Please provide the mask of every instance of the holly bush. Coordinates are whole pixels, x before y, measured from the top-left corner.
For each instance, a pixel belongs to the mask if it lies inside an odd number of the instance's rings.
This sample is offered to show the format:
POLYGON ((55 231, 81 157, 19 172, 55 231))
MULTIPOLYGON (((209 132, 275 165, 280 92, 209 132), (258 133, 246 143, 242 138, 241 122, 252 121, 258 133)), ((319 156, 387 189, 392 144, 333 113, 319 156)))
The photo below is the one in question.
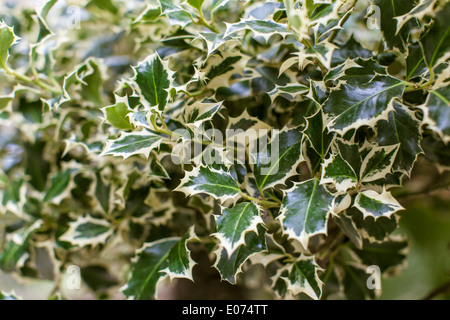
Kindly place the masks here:
MULTIPOLYGON (((189 0, 65 1, 49 0, 34 11, 20 2, 5 1, 0 11, 0 146, 1 158, 0 183, 0 266, 3 274, 12 274, 23 283, 46 279, 52 284, 48 299, 71 298, 69 269, 80 272, 82 297, 152 299, 182 278, 201 281, 204 270, 215 270, 222 280, 243 289, 258 288, 264 298, 323 298, 374 299, 380 294, 368 277, 395 274, 404 266, 409 242, 398 229, 398 214, 404 210, 398 199, 416 164, 423 160, 444 173, 450 166, 449 22, 450 2, 437 0, 303 0, 265 1, 189 0)), ((17 299, 16 293, 3 291, 1 298, 17 299)))

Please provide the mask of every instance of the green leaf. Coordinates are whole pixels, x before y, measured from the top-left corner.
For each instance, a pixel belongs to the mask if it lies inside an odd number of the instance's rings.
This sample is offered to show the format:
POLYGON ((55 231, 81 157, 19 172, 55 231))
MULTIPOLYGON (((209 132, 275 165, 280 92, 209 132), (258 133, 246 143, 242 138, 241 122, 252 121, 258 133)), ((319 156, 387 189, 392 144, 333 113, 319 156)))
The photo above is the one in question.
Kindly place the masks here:
POLYGON ((102 109, 105 115, 106 120, 112 125, 117 128, 123 130, 132 130, 133 128, 127 115, 132 112, 132 111, 125 102, 117 102, 116 104, 102 109))
POLYGON ((377 76, 368 83, 356 81, 356 82, 349 84, 342 83, 340 87, 333 91, 330 95, 329 99, 324 103, 323 110, 326 115, 330 120, 328 127, 330 130, 343 134, 352 129, 357 129, 365 125, 373 127, 378 119, 384 116, 392 99, 401 96, 405 86, 404 82, 389 76, 377 76))
POLYGON ((373 265, 377 265, 382 273, 389 271, 392 272, 395 267, 398 267, 403 265, 405 261, 408 250, 408 242, 400 239, 388 239, 390 240, 382 243, 370 243, 367 241, 364 242, 362 249, 358 249, 354 248, 353 250, 361 260, 362 264, 369 266, 373 265))
POLYGON ((205 1, 206 0, 187 0, 187 3, 191 6, 196 9, 200 12, 202 6, 205 1))
POLYGON ((450 142, 450 87, 445 87, 443 88, 437 89, 430 92, 427 102, 420 108, 424 111, 425 119, 425 123, 434 131, 439 135, 446 144, 450 142))
POLYGON ((263 224, 263 220, 260 216, 260 208, 252 202, 243 202, 231 208, 224 208, 222 211, 222 215, 216 216, 217 232, 213 234, 220 241, 220 245, 224 248, 230 257, 237 248, 245 243, 245 237, 248 232, 256 232, 258 225, 263 224))
MULTIPOLYGON (((424 153, 420 145, 422 138, 420 127, 421 123, 415 117, 414 113, 410 111, 403 105, 397 101, 393 101, 393 110, 389 112, 387 120, 380 120, 376 126, 377 137, 376 142, 381 146, 385 146, 400 145, 393 166, 393 170, 403 172, 409 175, 417 159, 418 155, 424 153)), ((446 117, 449 118, 450 114, 446 117)))
POLYGON ((342 270, 339 275, 343 293, 345 299, 352 300, 362 300, 375 299, 377 295, 377 291, 368 288, 366 284, 368 279, 371 275, 367 273, 367 267, 353 262, 354 261, 348 261, 351 263, 343 262, 342 266, 342 270))
POLYGON ((262 191, 275 185, 284 183, 285 180, 292 176, 297 174, 296 168, 302 160, 301 153, 301 144, 303 135, 299 127, 293 129, 281 131, 279 134, 272 138, 271 143, 268 145, 256 155, 256 163, 254 166, 254 174, 258 188, 262 191))
POLYGON ((50 183, 50 187, 48 188, 44 198, 44 202, 56 202, 60 201, 61 197, 69 190, 71 185, 73 184, 72 179, 73 179, 72 175, 73 171, 71 168, 67 170, 63 171, 56 174, 52 177, 50 183))
POLYGON ((307 250, 309 241, 312 236, 320 234, 326 234, 327 223, 330 212, 333 205, 334 198, 321 183, 319 179, 312 179, 301 183, 297 183, 290 189, 284 192, 284 196, 281 208, 279 219, 282 223, 285 232, 290 238, 299 240, 302 245, 307 250))
POLYGON ((58 240, 70 242, 73 245, 83 247, 88 245, 95 246, 101 244, 105 244, 106 240, 111 236, 114 230, 109 222, 102 220, 93 218, 89 216, 79 217, 75 222, 70 223, 69 228, 58 240))
POLYGON ((236 284, 236 276, 242 272, 242 268, 245 262, 253 256, 266 251, 267 250, 266 241, 266 233, 264 227, 259 227, 259 232, 250 232, 245 235, 245 242, 236 249, 230 256, 226 249, 221 246, 216 250, 216 261, 214 266, 220 273, 222 280, 228 281, 232 284, 236 284))
POLYGON ((201 193, 207 194, 223 202, 230 199, 237 199, 240 195, 241 191, 237 183, 231 175, 230 173, 205 166, 200 166, 187 173, 175 190, 175 191, 184 192, 186 196, 190 196, 201 193))
POLYGON ((115 140, 109 140, 105 148, 99 156, 120 156, 126 159, 134 155, 141 154, 148 158, 151 151, 159 147, 163 138, 160 136, 151 132, 145 130, 140 132, 133 132, 131 133, 123 132, 119 138, 115 140))
POLYGON ((301 258, 292 264, 291 268, 287 277, 285 280, 287 283, 287 289, 294 295, 298 294, 303 293, 316 300, 320 299, 322 292, 322 288, 323 284, 318 275, 320 268, 316 263, 313 258, 309 258, 303 255, 301 258))
POLYGON ((408 54, 406 58, 406 79, 409 80, 414 78, 420 76, 424 75, 428 70, 420 43, 413 43, 408 48, 408 54))
POLYGON ((138 66, 134 68, 136 74, 134 80, 138 86, 141 94, 149 105, 151 108, 156 106, 160 112, 164 111, 169 99, 169 90, 171 87, 173 74, 168 67, 168 63, 163 61, 158 54, 153 54, 144 61, 138 64, 138 66))
POLYGON ((19 38, 16 37, 14 33, 13 29, 8 26, 2 21, 0 21, 0 68, 5 68, 9 55, 9 50, 11 46, 15 44, 19 38))
POLYGON ((380 194, 375 191, 370 190, 368 191, 364 191, 358 194, 355 200, 354 206, 362 212, 365 218, 369 217, 373 217, 376 219, 380 217, 389 217, 395 213, 404 209, 398 202, 391 194, 385 190, 380 194))

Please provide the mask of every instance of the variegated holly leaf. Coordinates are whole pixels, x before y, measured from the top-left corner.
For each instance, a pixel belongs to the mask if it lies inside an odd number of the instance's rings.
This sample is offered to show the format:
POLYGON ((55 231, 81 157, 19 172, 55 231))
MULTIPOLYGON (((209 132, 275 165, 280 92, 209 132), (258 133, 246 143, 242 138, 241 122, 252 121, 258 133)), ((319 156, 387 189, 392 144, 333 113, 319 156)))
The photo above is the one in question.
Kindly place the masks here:
POLYGON ((410 28, 403 28, 394 32, 397 28, 397 22, 394 18, 405 14, 409 12, 414 6, 414 2, 409 0, 398 0, 394 1, 386 0, 373 0, 374 5, 380 10, 379 25, 385 41, 389 49, 393 49, 395 48, 404 51, 405 47, 404 46, 408 39, 410 28))
POLYGON ((83 247, 88 245, 95 246, 106 243, 107 239, 113 234, 114 230, 112 226, 108 221, 99 219, 93 218, 89 216, 84 216, 79 218, 75 221, 69 224, 69 229, 58 239, 61 241, 65 241, 70 243, 75 246, 83 247))
POLYGON ((330 133, 328 129, 325 124, 322 110, 319 110, 316 114, 311 117, 307 118, 307 128, 303 132, 310 142, 312 146, 317 153, 321 158, 325 158, 329 150, 334 137, 333 133, 330 133))
POLYGON ((29 256, 30 240, 31 236, 42 226, 42 220, 38 220, 31 225, 32 226, 27 226, 7 235, 5 238, 3 247, 0 253, 0 269, 6 272, 11 272, 17 270, 23 266, 26 260, 29 256))
POLYGON ((284 232, 291 238, 299 241, 306 250, 308 247, 309 239, 315 235, 322 234, 326 234, 327 223, 332 207, 334 196, 321 184, 319 179, 312 179, 294 185, 291 189, 285 191, 279 218, 284 228, 284 232))
POLYGON ((220 245, 228 254, 229 258, 237 248, 245 243, 245 237, 248 232, 257 232, 258 225, 263 224, 263 221, 260 215, 260 208, 255 204, 251 202, 243 202, 231 208, 223 208, 222 215, 216 216, 217 232, 213 234, 220 241, 220 245))
MULTIPOLYGON (((409 175, 418 156, 423 153, 423 151, 420 145, 422 138, 420 130, 420 121, 416 119, 414 113, 408 110, 406 106, 395 100, 392 103, 393 110, 389 112, 387 120, 381 120, 376 124, 377 142, 380 146, 385 146, 400 145, 393 166, 393 170, 403 172, 409 175)), ((450 118, 450 113, 447 117, 450 118)))
POLYGON ((431 26, 429 29, 420 40, 424 51, 426 61, 429 68, 432 68, 440 64, 441 60, 448 60, 449 56, 450 42, 450 26, 448 22, 448 18, 450 15, 450 3, 443 4, 443 8, 433 15, 431 26))
POLYGON ((44 202, 51 202, 55 203, 60 202, 62 196, 63 196, 70 190, 73 183, 73 175, 74 169, 67 169, 67 170, 56 173, 51 179, 49 188, 48 188, 44 197, 44 202))
POLYGON ((303 135, 299 127, 292 129, 285 129, 272 138, 271 142, 264 147, 256 156, 256 162, 254 166, 254 173, 257 185, 261 191, 279 184, 283 184, 285 180, 292 176, 297 174, 296 168, 302 160, 301 147, 303 135))
POLYGON ((411 10, 408 13, 398 16, 395 17, 395 20, 397 20, 397 31, 401 30, 404 25, 409 21, 413 19, 416 19, 421 20, 426 16, 432 16, 434 12, 434 8, 437 1, 438 0, 420 0, 418 4, 411 10))
POLYGON ((357 144, 338 139, 335 144, 335 149, 332 155, 322 164, 322 184, 332 183, 338 192, 344 192, 355 187, 359 183, 367 184, 384 178, 392 171, 395 159, 399 149, 399 145, 377 146, 368 145, 366 149, 361 150, 357 144))
POLYGON ((368 191, 364 191, 358 194, 355 200, 354 206, 362 212, 365 218, 369 217, 373 217, 376 219, 380 217, 390 217, 395 213, 404 209, 398 202, 391 194, 384 189, 381 194, 374 191, 370 190, 368 191))
POLYGON ((386 177, 391 171, 399 149, 398 144, 393 146, 389 146, 371 147, 370 151, 365 158, 363 162, 361 167, 360 178, 360 183, 365 183, 378 180, 386 177))
POLYGON ((299 101, 303 100, 302 97, 309 91, 309 87, 301 84, 294 83, 280 86, 276 84, 274 89, 270 92, 268 94, 270 97, 273 102, 277 97, 281 96, 291 101, 299 101))
POLYGON ((167 258, 169 262, 167 268, 161 271, 168 275, 171 280, 175 278, 184 278, 189 279, 193 281, 192 270, 196 263, 191 257, 191 252, 188 248, 187 243, 195 239, 198 240, 198 239, 194 231, 194 227, 191 227, 184 237, 173 246, 170 250, 167 258))
POLYGON ((446 144, 450 141, 450 87, 446 87, 437 89, 430 92, 427 102, 421 108, 424 112, 425 118, 425 122, 431 130, 435 131, 441 138, 446 144))
POLYGON ((159 0, 161 7, 161 15, 166 16, 169 20, 171 25, 178 25, 183 28, 187 25, 192 22, 192 14, 179 5, 184 2, 184 1, 174 0, 176 1, 170 0, 159 0))
POLYGON ((132 266, 131 278, 123 290, 126 297, 137 300, 148 300, 157 298, 158 283, 168 275, 174 278, 177 277, 192 279, 192 268, 196 265, 190 256, 190 252, 187 248, 187 242, 191 239, 192 233, 192 228, 187 237, 179 238, 166 238, 153 242, 144 244, 144 246, 137 251, 132 266))
POLYGON ((201 102, 197 101, 192 104, 184 106, 184 114, 183 116, 186 123, 190 123, 198 125, 206 121, 212 120, 212 119, 217 113, 220 109, 222 107, 222 103, 215 103, 201 102))
POLYGON ((318 275, 318 271, 321 270, 313 258, 302 256, 290 266, 290 270, 286 278, 283 277, 287 284, 287 290, 291 292, 292 295, 296 295, 302 293, 307 295, 312 298, 316 300, 320 299, 322 292, 322 288, 323 284, 318 275))
POLYGON ((0 21, 0 68, 4 69, 6 68, 6 64, 9 56, 9 51, 10 47, 16 43, 19 39, 14 33, 13 29, 7 25, 2 21, 0 21))
POLYGON ((350 189, 356 187, 359 179, 359 173, 360 172, 356 173, 352 166, 345 160, 340 153, 336 153, 338 154, 333 155, 323 163, 322 174, 322 179, 321 183, 326 184, 330 183, 333 184, 338 192, 345 192, 350 189))
POLYGON ((363 59, 370 59, 373 55, 371 51, 365 48, 357 41, 353 35, 352 35, 348 41, 344 44, 340 45, 337 49, 335 49, 333 53, 331 66, 334 68, 335 67, 346 62, 349 59, 353 60, 358 58, 363 59))
POLYGON ((253 256, 266 251, 267 250, 266 241, 266 231, 261 225, 258 231, 250 232, 245 235, 245 242, 241 245, 230 255, 224 247, 220 246, 216 251, 216 261, 214 266, 220 273, 222 280, 228 281, 232 284, 236 284, 236 278, 238 274, 242 272, 242 268, 245 262, 253 256))
POLYGON ((246 66, 250 57, 243 55, 238 52, 232 52, 223 50, 219 50, 209 57, 207 61, 201 70, 202 77, 207 85, 208 89, 216 90, 221 87, 230 87, 230 79, 233 74, 241 74, 246 66))
POLYGON ((150 131, 144 130, 145 131, 127 133, 129 132, 123 132, 119 138, 115 140, 108 140, 106 146, 100 156, 120 156, 126 159, 132 156, 141 154, 148 158, 151 151, 160 147, 161 142, 163 139, 162 137, 150 131))
POLYGON ((367 83, 364 81, 357 81, 345 84, 343 82, 338 88, 331 92, 329 99, 324 103, 323 108, 325 115, 329 119, 328 128, 333 131, 343 134, 352 129, 357 129, 365 125, 373 127, 377 120, 385 116, 389 105, 392 99, 396 97, 401 97, 405 86, 404 82, 389 76, 377 76, 367 83))
POLYGON ((155 53, 147 58, 136 67, 134 67, 135 72, 135 76, 134 80, 138 86, 140 95, 144 97, 147 104, 151 107, 156 107, 160 112, 164 111, 169 99, 169 89, 171 88, 173 80, 173 72, 168 68, 168 63, 164 61, 155 53))
POLYGON ((190 196, 202 193, 207 194, 223 202, 231 199, 236 200, 240 195, 241 191, 237 183, 229 172, 223 170, 219 170, 202 165, 193 169, 192 171, 186 173, 186 174, 175 191, 183 192, 186 196, 190 196))
POLYGON ((231 24, 227 24, 227 30, 225 34, 227 36, 240 31, 247 30, 251 30, 255 36, 260 36, 267 40, 274 34, 286 36, 292 33, 288 30, 287 25, 278 23, 271 20, 260 20, 249 18, 251 19, 242 19, 239 23, 231 24))

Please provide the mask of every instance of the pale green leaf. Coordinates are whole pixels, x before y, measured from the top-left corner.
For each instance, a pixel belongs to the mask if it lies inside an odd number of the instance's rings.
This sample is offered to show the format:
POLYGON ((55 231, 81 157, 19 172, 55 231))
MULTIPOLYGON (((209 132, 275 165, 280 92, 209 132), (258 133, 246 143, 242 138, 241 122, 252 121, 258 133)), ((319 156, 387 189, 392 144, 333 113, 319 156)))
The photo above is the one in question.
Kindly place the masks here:
POLYGON ((117 102, 115 105, 109 106, 102 109, 105 115, 106 120, 115 127, 119 129, 125 130, 129 130, 133 129, 133 128, 127 115, 132 112, 132 111, 125 102, 117 102))
POLYGON ((2 21, 0 21, 0 66, 1 68, 5 68, 9 55, 9 49, 10 49, 12 45, 14 45, 19 38, 16 37, 12 28, 8 26, 2 21))

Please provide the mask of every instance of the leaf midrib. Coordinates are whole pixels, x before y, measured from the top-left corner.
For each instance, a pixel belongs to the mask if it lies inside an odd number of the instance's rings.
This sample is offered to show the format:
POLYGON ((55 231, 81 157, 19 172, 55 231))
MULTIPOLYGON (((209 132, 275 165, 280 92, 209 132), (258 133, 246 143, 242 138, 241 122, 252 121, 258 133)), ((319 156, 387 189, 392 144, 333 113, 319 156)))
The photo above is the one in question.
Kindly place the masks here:
POLYGON ((290 150, 296 146, 300 141, 299 141, 295 143, 283 153, 281 157, 279 157, 277 161, 275 163, 271 168, 268 173, 263 180, 260 186, 259 186, 261 190, 264 190, 264 187, 267 180, 274 169, 280 162, 290 150))
POLYGON ((250 202, 246 204, 246 205, 241 212, 238 219, 235 224, 232 235, 232 243, 234 246, 236 233, 237 231, 237 227, 238 227, 241 220, 244 214, 248 207, 248 206, 252 204, 251 202, 250 202))

